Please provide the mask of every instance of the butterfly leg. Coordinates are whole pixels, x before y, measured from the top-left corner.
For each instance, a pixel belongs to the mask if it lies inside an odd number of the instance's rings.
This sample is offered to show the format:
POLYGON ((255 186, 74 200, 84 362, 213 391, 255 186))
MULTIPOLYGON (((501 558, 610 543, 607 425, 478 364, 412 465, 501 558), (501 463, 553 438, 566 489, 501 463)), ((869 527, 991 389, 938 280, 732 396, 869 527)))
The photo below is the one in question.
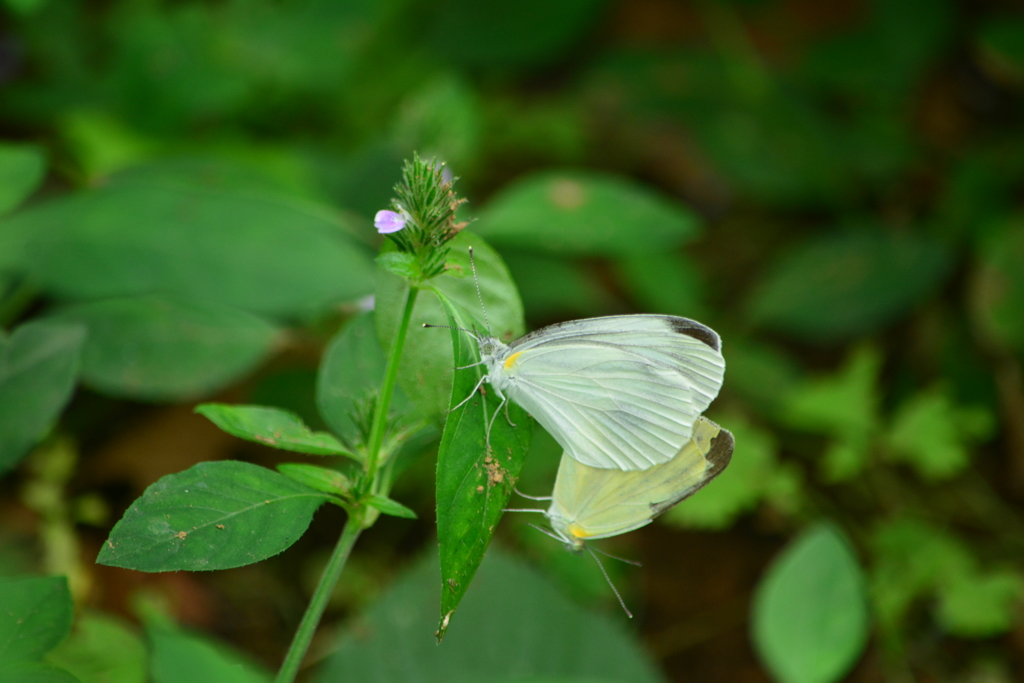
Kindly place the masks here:
POLYGON ((472 398, 480 388, 484 382, 489 380, 489 375, 483 375, 480 380, 474 388, 465 399, 455 406, 448 411, 449 413, 453 412, 462 406, 472 398))

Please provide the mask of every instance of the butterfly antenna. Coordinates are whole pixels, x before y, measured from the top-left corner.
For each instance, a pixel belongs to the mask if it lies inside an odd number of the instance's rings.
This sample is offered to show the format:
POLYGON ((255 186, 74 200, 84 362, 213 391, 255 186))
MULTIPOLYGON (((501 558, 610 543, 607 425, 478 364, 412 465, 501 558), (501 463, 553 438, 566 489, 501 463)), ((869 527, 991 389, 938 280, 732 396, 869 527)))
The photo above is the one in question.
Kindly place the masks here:
POLYGON ((492 335, 486 310, 483 300, 481 290, 475 265, 475 259, 473 249, 470 245, 469 249, 469 253, 474 282, 479 301, 484 317, 488 335, 492 335))
POLYGON ((592 550, 612 559, 623 562, 630 565, 638 567, 643 567, 642 563, 638 561, 625 558, 611 554, 605 551, 598 548, 593 548, 592 550))
POLYGON ((476 331, 469 329, 455 326, 441 325, 437 325, 433 324, 423 323, 422 326, 424 328, 436 328, 453 330, 462 331, 467 333, 477 338, 478 334, 476 331))
POLYGON ((520 491, 515 487, 513 487, 513 491, 520 496, 532 500, 545 501, 552 500, 552 496, 543 497, 539 497, 525 494, 520 491))
POLYGON ((633 615, 627 607, 619 592, 611 580, 603 565, 592 548, 586 548, 597 564, 600 570, 619 602, 622 608, 628 617, 632 619, 633 615))
POLYGON ((565 540, 549 530, 532 523, 528 523, 528 525, 550 537, 564 544, 565 540))

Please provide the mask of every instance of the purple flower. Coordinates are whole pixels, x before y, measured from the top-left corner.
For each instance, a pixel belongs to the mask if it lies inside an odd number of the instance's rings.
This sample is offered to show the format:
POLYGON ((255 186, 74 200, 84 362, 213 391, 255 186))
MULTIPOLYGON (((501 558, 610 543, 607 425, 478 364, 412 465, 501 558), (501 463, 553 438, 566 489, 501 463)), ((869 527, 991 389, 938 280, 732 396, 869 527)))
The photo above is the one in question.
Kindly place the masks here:
POLYGON ((375 214, 374 224, 379 234, 385 234, 393 233, 402 230, 406 224, 406 218, 403 214, 389 210, 381 210, 375 214))

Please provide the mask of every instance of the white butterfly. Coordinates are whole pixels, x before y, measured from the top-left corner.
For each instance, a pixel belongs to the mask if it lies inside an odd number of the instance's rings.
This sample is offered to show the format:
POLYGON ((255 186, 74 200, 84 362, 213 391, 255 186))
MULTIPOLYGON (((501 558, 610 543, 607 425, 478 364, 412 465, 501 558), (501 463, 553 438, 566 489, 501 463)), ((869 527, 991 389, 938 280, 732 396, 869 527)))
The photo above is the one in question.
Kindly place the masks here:
POLYGON ((675 316, 642 314, 592 318, 561 323, 539 329, 507 345, 494 337, 476 334, 482 361, 488 371, 477 386, 488 380, 504 404, 509 398, 525 409, 552 435, 570 457, 590 467, 624 470, 641 470, 670 461, 691 438, 694 422, 718 394, 723 380, 725 365, 718 334, 694 320, 675 316))

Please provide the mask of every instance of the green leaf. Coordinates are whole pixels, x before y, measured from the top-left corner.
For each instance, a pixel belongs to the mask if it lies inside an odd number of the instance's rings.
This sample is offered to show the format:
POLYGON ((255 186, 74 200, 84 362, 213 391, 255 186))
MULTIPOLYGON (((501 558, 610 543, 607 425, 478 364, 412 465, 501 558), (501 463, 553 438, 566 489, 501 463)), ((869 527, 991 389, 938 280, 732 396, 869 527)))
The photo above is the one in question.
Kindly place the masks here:
POLYGON ((193 304, 155 297, 97 301, 64 308, 50 318, 54 321, 84 325, 88 331, 82 359, 83 380, 97 390, 111 395, 152 401, 179 401, 206 395, 224 387, 248 373, 266 358, 280 339, 278 329, 263 319, 238 310, 211 304, 193 304))
MULTIPOLYGON (((422 328, 423 324, 448 325, 448 319, 436 296, 428 292, 436 290, 474 315, 467 319, 483 330, 483 317, 469 262, 468 247, 473 246, 480 288, 493 335, 507 342, 519 337, 525 332, 522 306, 513 281, 497 253, 475 234, 463 230, 451 241, 446 272, 428 282, 429 289, 417 298, 399 368, 399 384, 408 398, 425 414, 434 417, 444 416, 450 404, 453 371, 451 337, 443 330, 422 328)), ((386 351, 390 346, 403 311, 406 290, 404 281, 385 271, 379 270, 376 298, 376 327, 386 351)))
POLYGON ((316 509, 326 500, 327 496, 297 483, 283 475, 255 465, 234 461, 201 463, 181 473, 165 476, 146 489, 114 527, 97 558, 97 563, 149 572, 217 570, 248 565, 280 553, 293 544, 306 530, 316 509))
POLYGON ((635 182, 619 177, 592 172, 564 172, 538 172, 507 186, 487 204, 474 227, 486 238, 498 246, 516 247, 563 254, 594 255, 618 257, 629 254, 658 253, 690 240, 698 234, 698 217, 691 210, 635 182))
POLYGON ((350 493, 352 484, 348 477, 336 470, 324 467, 302 463, 281 463, 276 466, 277 470, 294 481, 321 492, 337 495, 344 496, 350 493))
MULTIPOLYGON (((442 578, 441 622, 437 639, 443 638, 452 615, 465 593, 486 551, 529 449, 533 423, 525 411, 513 403, 507 404, 508 420, 503 413, 490 422, 501 404, 493 390, 470 397, 481 376, 481 366, 464 367, 478 362, 478 347, 476 341, 454 328, 450 333, 454 351, 454 366, 465 368, 456 372, 450 400, 450 410, 439 447, 436 482, 437 522, 442 578), (456 410, 456 406, 466 398, 470 399, 456 410), (486 434, 490 423, 489 445, 486 434)), ((455 302, 443 299, 451 326, 466 327, 472 320, 455 302)))
MULTIPOLYGON (((437 646, 427 637, 437 617, 437 556, 428 556, 397 582, 357 620, 346 627, 325 665, 313 680, 317 683, 449 683, 453 681, 600 681, 608 683, 661 683, 665 679, 632 630, 625 627, 620 616, 587 611, 558 591, 542 574, 514 556, 496 547, 489 552, 459 612, 459 619, 441 646, 437 646)), ((580 563, 590 558, 575 557, 580 563)))
POLYGON ((561 317, 574 317, 598 315, 614 307, 615 301, 600 285, 592 273, 582 265, 567 258, 514 249, 502 249, 502 256, 506 263, 527 311, 534 319, 557 319, 561 317))
MULTIPOLYGON (((334 432, 353 442, 361 435, 353 417, 358 402, 367 400, 376 394, 384 376, 386 365, 386 359, 377 335, 373 313, 363 313, 349 321, 330 341, 321 360, 317 375, 316 392, 317 407, 323 419, 334 432)), ((401 411, 408 402, 400 391, 396 391, 392 404, 396 410, 401 411)), ((410 336, 417 334, 418 330, 410 330, 410 336)))
POLYGON ((939 386, 912 397, 899 407, 886 437, 890 450, 889 459, 909 463, 924 479, 933 480, 949 478, 962 471, 969 463, 969 446, 980 436, 988 435, 994 425, 994 417, 983 408, 970 409, 954 405, 948 393, 939 386))
POLYGON ((66 577, 61 576, 48 577, 32 577, 0 578, 0 662, 34 661, 39 659, 68 636, 72 625, 73 607, 66 577))
POLYGON ((782 350, 763 341, 728 335, 728 352, 729 387, 751 403, 762 413, 777 420, 783 413, 791 395, 799 384, 801 370, 794 358, 782 350))
POLYGON ((760 658, 780 683, 832 683, 841 679, 858 659, 866 644, 870 627, 863 576, 856 557, 844 535, 830 524, 818 524, 801 534, 776 558, 757 588, 753 606, 753 640, 760 658))
POLYGON ((153 683, 193 683, 197 681, 207 681, 221 683, 269 683, 273 679, 267 672, 244 656, 223 644, 201 635, 163 625, 149 624, 147 630, 152 649, 150 668, 153 683))
POLYGON ((237 437, 279 449, 315 455, 358 457, 347 449, 332 434, 311 431, 296 414, 276 408, 259 406, 207 403, 196 407, 195 412, 205 416, 224 431, 237 437))
POLYGON ((878 429, 878 380, 882 358, 874 347, 863 346, 854 350, 841 369, 833 376, 826 376, 808 380, 790 391, 783 410, 783 419, 796 429, 832 436, 837 441, 826 452, 821 464, 824 475, 831 481, 847 480, 859 473, 867 463, 869 443, 878 429))
POLYGON ((8 219, 3 229, 27 235, 25 267, 44 289, 67 298, 90 299, 160 293, 190 300, 215 302, 253 312, 280 315, 294 315, 318 310, 368 294, 372 288, 372 267, 369 256, 345 235, 345 228, 327 207, 271 195, 233 191, 128 183, 71 195, 39 205, 8 219))
POLYGON ((938 598, 936 617, 945 630, 960 637, 983 638, 1003 633, 1012 627, 1024 594, 1024 579, 1018 571, 1002 570, 986 571, 980 568, 966 543, 944 530, 914 519, 896 519, 885 522, 877 528, 871 540, 876 560, 871 576, 872 594, 880 624, 891 633, 899 633, 914 601, 926 598, 938 598))
POLYGON ((423 276, 423 274, 418 261, 414 255, 408 253, 398 252, 387 252, 379 255, 376 259, 376 263, 385 270, 400 277, 411 280, 417 280, 423 276))
POLYGON ((46 170, 46 158, 42 149, 36 146, 6 143, 0 143, 0 215, 16 207, 23 201, 37 188, 44 178, 46 170))
POLYGON ((364 501, 370 506, 384 514, 409 519, 417 519, 418 517, 414 511, 398 502, 386 497, 378 495, 371 495, 364 501))
POLYGON ((129 625, 117 618, 98 612, 87 612, 78 618, 72 636, 47 655, 47 661, 66 669, 83 683, 146 683, 148 658, 145 645, 139 636, 129 625))
POLYGON ((1024 269, 1019 267, 1024 260, 1024 215, 1018 215, 1003 221, 989 238, 984 240, 979 248, 980 264, 975 275, 971 290, 971 302, 975 321, 982 334, 991 342, 997 345, 1009 347, 1024 354, 1024 269))
POLYGON ((432 53, 466 67, 521 68, 536 66, 567 53, 586 31, 600 20, 606 0, 564 0, 555 4, 538 0, 497 0, 481 5, 470 0, 446 0, 435 5, 436 13, 428 34, 432 53))
POLYGON ((956 636, 968 638, 988 638, 1011 630, 1016 622, 1019 608, 1024 600, 1024 577, 1017 571, 998 571, 992 573, 957 577, 946 584, 941 591, 937 617, 950 633, 956 636))
POLYGON ((43 663, 27 662, 2 662, 0 666, 0 679, 6 683, 83 683, 77 678, 67 671, 43 663))
POLYGON ((728 467, 696 496, 692 496, 666 512, 663 518, 667 522, 687 527, 706 529, 723 529, 728 527, 742 514, 755 508, 757 504, 771 493, 776 480, 780 476, 777 456, 778 446, 770 432, 760 429, 739 418, 731 418, 723 421, 733 433, 736 443, 734 456, 728 467))
POLYGON ((949 270, 950 257, 943 245, 922 235, 887 233, 867 226, 859 229, 818 236, 788 250, 773 264, 754 292, 748 306, 749 316, 753 322, 812 341, 834 341, 872 332, 897 319, 926 298, 941 284, 949 270))
POLYGON ((85 329, 79 325, 67 325, 44 321, 36 321, 20 326, 7 338, 0 330, 0 473, 14 466, 53 426, 72 394, 79 370, 81 347, 85 337, 85 329))
POLYGON ((635 300, 645 312, 684 316, 695 319, 706 318, 706 310, 703 302, 704 290, 700 275, 692 262, 679 254, 665 253, 650 253, 624 257, 618 261, 617 268, 626 286, 635 300))

